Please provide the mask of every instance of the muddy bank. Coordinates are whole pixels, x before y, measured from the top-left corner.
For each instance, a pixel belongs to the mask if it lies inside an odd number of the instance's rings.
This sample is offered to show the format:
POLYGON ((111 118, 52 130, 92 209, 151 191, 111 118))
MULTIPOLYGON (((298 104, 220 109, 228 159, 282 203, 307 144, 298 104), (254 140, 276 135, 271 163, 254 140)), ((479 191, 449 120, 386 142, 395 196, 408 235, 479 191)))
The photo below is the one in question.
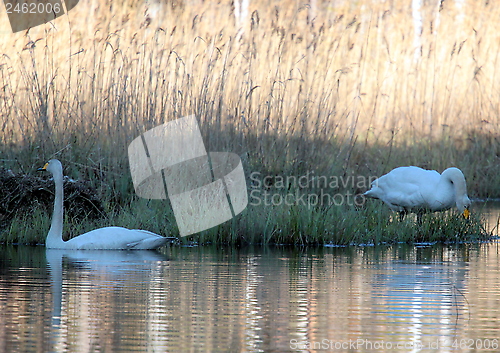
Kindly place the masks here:
MULTIPOLYGON (((37 176, 21 174, 17 174, 8 169, 4 169, 0 168, 0 231, 8 227, 13 218, 24 215, 29 216, 35 209, 40 208, 44 210, 48 215, 52 214, 54 198, 54 183, 50 176, 37 176)), ((97 196, 95 188, 91 187, 88 182, 79 180, 75 181, 65 176, 64 181, 64 204, 66 216, 75 221, 81 221, 106 218, 106 215, 102 203, 97 196)))

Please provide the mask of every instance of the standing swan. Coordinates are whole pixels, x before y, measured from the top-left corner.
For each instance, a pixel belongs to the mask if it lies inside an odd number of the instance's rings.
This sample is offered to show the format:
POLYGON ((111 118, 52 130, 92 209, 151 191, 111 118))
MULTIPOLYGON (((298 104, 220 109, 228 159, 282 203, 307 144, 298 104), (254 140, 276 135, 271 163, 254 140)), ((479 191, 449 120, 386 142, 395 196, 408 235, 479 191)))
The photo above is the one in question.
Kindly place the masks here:
POLYGON ((379 199, 386 203, 391 209, 400 213, 400 218, 403 219, 404 215, 409 212, 417 213, 417 219, 420 224, 423 212, 436 211, 443 211, 451 208, 455 205, 465 218, 469 218, 469 207, 471 202, 467 194, 465 177, 460 169, 453 167, 447 169, 441 174, 433 170, 426 170, 413 166, 407 167, 399 167, 373 181, 371 189, 364 193, 364 196, 379 199))
POLYGON ((154 249, 163 245, 167 242, 167 238, 145 230, 132 230, 120 227, 106 227, 93 230, 66 241, 62 240, 63 220, 63 170, 62 165, 59 160, 53 159, 38 170, 45 170, 51 172, 53 176, 55 184, 55 193, 54 210, 50 229, 46 239, 46 247, 53 249, 100 249, 119 250, 142 249, 154 249))

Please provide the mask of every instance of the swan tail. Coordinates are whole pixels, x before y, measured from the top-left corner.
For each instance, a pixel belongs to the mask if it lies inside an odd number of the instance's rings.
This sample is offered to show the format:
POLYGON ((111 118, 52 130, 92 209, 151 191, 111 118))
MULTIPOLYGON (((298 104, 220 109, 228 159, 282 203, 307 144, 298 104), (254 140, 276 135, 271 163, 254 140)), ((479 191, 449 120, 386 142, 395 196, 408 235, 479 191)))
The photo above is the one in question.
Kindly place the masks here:
POLYGON ((369 190, 364 193, 363 192, 363 196, 371 198, 377 199, 380 197, 377 194, 376 190, 372 188, 372 189, 369 190))

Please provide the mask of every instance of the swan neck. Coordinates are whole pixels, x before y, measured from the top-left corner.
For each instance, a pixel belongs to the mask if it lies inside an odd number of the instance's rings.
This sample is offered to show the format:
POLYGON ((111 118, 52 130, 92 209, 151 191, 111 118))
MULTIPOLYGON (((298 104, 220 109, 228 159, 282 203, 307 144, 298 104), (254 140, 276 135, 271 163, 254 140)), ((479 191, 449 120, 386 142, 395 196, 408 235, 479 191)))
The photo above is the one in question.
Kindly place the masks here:
POLYGON ((50 230, 47 236, 46 243, 46 248, 60 248, 64 243, 62 238, 63 222, 63 177, 62 172, 53 175, 55 184, 55 195, 54 206, 50 230))
MULTIPOLYGON (((462 208, 467 206, 467 203, 471 203, 470 202, 467 195, 467 190, 465 178, 462 173, 462 172, 454 168, 449 168, 443 172, 441 178, 440 183, 444 183, 449 185, 452 184, 453 192, 451 193, 454 197, 454 203, 458 209, 462 210, 462 208)), ((439 190, 446 190, 446 185, 442 185, 439 190)))

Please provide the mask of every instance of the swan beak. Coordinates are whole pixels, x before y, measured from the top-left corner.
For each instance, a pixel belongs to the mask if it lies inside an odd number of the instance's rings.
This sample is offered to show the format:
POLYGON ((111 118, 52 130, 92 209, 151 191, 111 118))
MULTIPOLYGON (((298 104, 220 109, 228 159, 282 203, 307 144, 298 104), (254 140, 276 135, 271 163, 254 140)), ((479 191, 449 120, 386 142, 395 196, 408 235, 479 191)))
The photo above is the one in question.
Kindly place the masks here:
POLYGON ((48 166, 48 163, 46 163, 42 168, 38 168, 37 171, 46 171, 48 166))
POLYGON ((463 217, 466 219, 469 219, 470 213, 471 212, 467 209, 465 209, 463 213, 463 217))

